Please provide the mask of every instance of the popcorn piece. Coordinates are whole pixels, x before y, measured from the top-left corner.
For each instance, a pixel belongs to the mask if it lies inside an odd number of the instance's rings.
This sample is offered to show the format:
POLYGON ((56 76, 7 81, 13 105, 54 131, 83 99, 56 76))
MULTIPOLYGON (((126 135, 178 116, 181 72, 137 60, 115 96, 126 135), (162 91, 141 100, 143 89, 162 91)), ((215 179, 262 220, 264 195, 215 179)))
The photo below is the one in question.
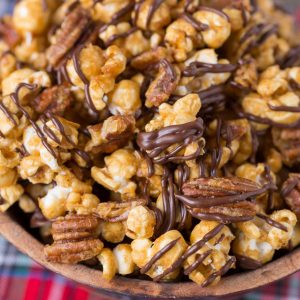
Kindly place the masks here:
MULTIPOLYGON (((156 254, 171 242, 176 241, 175 245, 167 252, 152 264, 150 269, 145 273, 152 278, 160 275, 175 262, 180 258, 187 248, 187 245, 180 232, 175 230, 171 230, 162 235, 158 238, 153 243, 148 239, 136 239, 131 243, 132 251, 132 258, 134 262, 139 268, 143 268, 154 256, 156 254)), ((180 270, 176 269, 163 278, 167 281, 174 279, 178 276, 180 270)))
POLYGON ((133 239, 142 238, 150 238, 153 236, 156 223, 156 221, 155 216, 153 212, 147 208, 143 206, 137 206, 130 210, 127 220, 126 225, 127 225, 126 229, 126 235, 129 237, 133 239))
MULTIPOLYGON (((214 277, 213 274, 218 273, 226 264, 232 258, 229 256, 230 244, 234 237, 230 230, 228 226, 224 226, 221 231, 207 242, 198 251, 188 257, 184 264, 185 272, 189 277, 192 280, 198 284, 206 285, 207 280, 214 277), (196 262, 201 261, 195 269, 194 267, 196 262)), ((211 221, 202 221, 197 225, 196 225, 191 233, 191 237, 190 238, 192 246, 203 238, 207 233, 213 230, 217 227, 218 223, 211 221)), ((216 276, 212 283, 215 284, 220 280, 220 276, 216 276)), ((234 261, 230 264, 233 265, 234 261)))
POLYGON ((135 197, 136 183, 130 180, 137 172, 137 158, 133 151, 129 149, 123 148, 125 149, 120 149, 114 152, 109 156, 105 157, 105 167, 103 168, 93 167, 91 170, 91 174, 94 180, 108 189, 121 194, 123 198, 131 198, 135 197))
POLYGON ((233 250, 235 254, 245 256, 264 264, 271 260, 275 251, 288 246, 288 243, 292 236, 294 227, 295 227, 297 220, 295 214, 288 210, 280 210, 274 212, 266 219, 257 217, 252 221, 237 224, 236 238, 233 243, 233 250))

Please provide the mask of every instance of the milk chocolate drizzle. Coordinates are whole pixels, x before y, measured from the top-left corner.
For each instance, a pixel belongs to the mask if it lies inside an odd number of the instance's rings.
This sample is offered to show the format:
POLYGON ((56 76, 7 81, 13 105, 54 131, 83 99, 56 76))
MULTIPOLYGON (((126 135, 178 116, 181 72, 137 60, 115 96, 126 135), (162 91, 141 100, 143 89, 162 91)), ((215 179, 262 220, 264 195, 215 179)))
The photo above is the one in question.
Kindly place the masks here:
POLYGON ((182 18, 192 25, 196 30, 202 32, 200 31, 204 31, 208 29, 209 27, 208 25, 201 22, 200 22, 194 18, 193 17, 193 16, 187 13, 184 13, 182 16, 182 18))

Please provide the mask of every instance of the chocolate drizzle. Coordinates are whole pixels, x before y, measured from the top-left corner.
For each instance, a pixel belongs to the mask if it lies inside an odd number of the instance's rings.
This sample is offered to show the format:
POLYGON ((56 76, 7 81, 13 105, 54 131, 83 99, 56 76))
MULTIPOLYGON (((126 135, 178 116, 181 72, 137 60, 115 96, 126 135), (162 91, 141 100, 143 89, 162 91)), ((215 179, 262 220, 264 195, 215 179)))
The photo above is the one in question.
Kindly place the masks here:
POLYGON ((261 219, 265 221, 270 225, 279 229, 283 231, 288 232, 288 231, 287 227, 280 223, 274 220, 267 216, 260 213, 259 214, 258 212, 256 216, 261 219))
POLYGON ((235 257, 231 257, 225 264, 221 269, 213 273, 202 283, 202 287, 205 287, 211 284, 217 277, 222 276, 226 273, 228 272, 228 271, 236 261, 236 259, 235 257))
POLYGON ((238 266, 239 266, 243 269, 250 270, 254 270, 258 268, 262 267, 263 264, 260 262, 249 257, 243 256, 244 255, 239 255, 235 254, 235 256, 237 260, 238 266))
MULTIPOLYGON (((163 271, 160 275, 156 276, 153 280, 155 281, 159 281, 164 278, 164 277, 170 273, 171 273, 181 266, 185 260, 199 250, 210 240, 214 237, 222 230, 224 226, 223 224, 219 224, 212 230, 206 234, 205 234, 203 238, 195 243, 185 251, 183 255, 173 263, 170 267, 163 271)), ((161 254, 159 258, 162 256, 161 254)))
POLYGON ((194 159, 200 155, 200 147, 195 153, 188 156, 176 156, 176 154, 186 147, 186 146, 202 137, 203 133, 203 121, 200 117, 194 121, 185 124, 168 126, 156 131, 139 133, 137 139, 137 143, 142 151, 147 151, 148 155, 153 161, 155 163, 164 164, 168 162, 171 162, 183 160, 189 160, 194 159), (164 151, 172 145, 179 143, 181 143, 169 153, 162 156, 161 155, 164 151))
POLYGON ((81 51, 84 47, 84 45, 79 47, 73 52, 72 58, 75 70, 84 85, 84 90, 86 99, 88 106, 93 112, 97 113, 97 110, 94 104, 89 91, 90 85, 89 81, 86 77, 82 70, 80 65, 80 61, 79 56, 81 51))
POLYGON ((189 266, 189 267, 184 270, 184 274, 187 275, 189 275, 191 273, 200 266, 207 257, 211 254, 213 250, 210 249, 205 252, 197 257, 194 263, 189 266))
POLYGON ((19 98, 19 92, 22 88, 26 88, 31 91, 33 91, 37 89, 37 87, 38 86, 25 83, 20 83, 17 87, 16 91, 10 95, 10 96, 12 100, 21 112, 26 118, 30 123, 34 129, 41 140, 43 145, 54 158, 58 158, 55 152, 48 142, 46 137, 43 132, 39 127, 36 122, 32 119, 28 112, 24 109, 20 103, 19 98))
POLYGON ((198 21, 194 18, 193 17, 193 16, 187 13, 184 13, 182 16, 182 18, 193 26, 196 30, 202 32, 200 31, 204 31, 208 29, 210 27, 206 24, 202 23, 198 21))
POLYGON ((296 186, 300 183, 300 179, 298 178, 294 178, 293 180, 289 181, 289 182, 286 186, 282 188, 281 193, 282 196, 285 197, 289 195, 296 186))
POLYGON ((290 50, 282 60, 280 63, 280 67, 283 69, 290 68, 288 67, 298 66, 300 63, 300 45, 297 46, 291 49, 290 50))
POLYGON ((105 43, 105 47, 108 47, 113 44, 116 40, 121 38, 125 38, 129 36, 133 33, 137 31, 139 29, 136 27, 132 27, 131 29, 123 33, 111 35, 107 41, 105 43))
POLYGON ((140 273, 143 274, 144 274, 149 271, 154 264, 166 253, 176 245, 180 238, 180 237, 176 239, 169 243, 165 246, 153 256, 145 266, 141 268, 140 273))
POLYGON ((231 203, 234 203, 246 200, 257 196, 260 195, 265 192, 269 189, 268 185, 264 186, 264 187, 247 192, 243 193, 237 193, 232 191, 227 193, 231 195, 221 196, 214 196, 216 195, 201 197, 195 197, 183 195, 176 194, 175 196, 178 200, 182 201, 185 205, 191 208, 207 208, 213 206, 218 206, 231 203))
POLYGON ((213 64, 196 61, 191 63, 188 67, 187 66, 183 72, 183 76, 190 77, 197 76, 201 76, 207 73, 226 73, 233 72, 237 69, 237 65, 233 64, 213 64))

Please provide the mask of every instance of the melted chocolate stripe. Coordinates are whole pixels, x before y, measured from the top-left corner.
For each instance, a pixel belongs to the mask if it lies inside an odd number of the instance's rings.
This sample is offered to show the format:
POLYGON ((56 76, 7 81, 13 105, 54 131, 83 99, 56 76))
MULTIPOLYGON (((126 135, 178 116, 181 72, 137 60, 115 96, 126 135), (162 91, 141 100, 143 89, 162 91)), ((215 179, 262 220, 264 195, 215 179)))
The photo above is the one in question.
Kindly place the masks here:
POLYGON ((38 88, 36 87, 38 86, 25 83, 20 83, 17 87, 16 91, 10 95, 10 96, 12 100, 18 108, 30 123, 34 129, 41 140, 43 145, 54 158, 58 158, 55 152, 52 147, 51 147, 47 141, 47 139, 42 131, 36 123, 31 117, 28 112, 24 109, 20 103, 19 98, 19 92, 22 88, 26 88, 31 91, 32 91, 38 88))
POLYGON ((211 284, 216 278, 220 276, 220 277, 224 275, 224 274, 228 272, 228 271, 236 261, 236 259, 235 257, 231 257, 221 269, 213 273, 203 282, 201 286, 204 287, 205 287, 211 284))
POLYGON ((207 213, 193 212, 193 210, 189 210, 189 213, 195 218, 201 220, 216 221, 223 224, 228 224, 240 222, 245 222, 253 219, 253 216, 232 216, 223 214, 219 214, 215 213, 213 214, 207 213))
POLYGON ((89 89, 90 85, 88 80, 84 74, 80 66, 80 61, 79 56, 81 51, 84 47, 84 45, 83 45, 79 47, 74 51, 72 58, 75 70, 81 80, 84 84, 84 90, 87 103, 89 107, 92 111, 97 112, 97 109, 96 109, 90 94, 89 89))
POLYGON ((193 208, 207 208, 213 206, 218 206, 226 204, 238 202, 243 201, 249 198, 257 196, 263 193, 269 189, 270 187, 267 185, 263 187, 254 191, 233 195, 224 196, 200 197, 193 197, 182 195, 180 195, 176 194, 175 197, 179 200, 183 202, 186 206, 193 208))
POLYGON ((208 250, 202 254, 196 259, 194 263, 189 266, 189 267, 184 270, 184 274, 187 275, 189 275, 191 273, 200 266, 205 259, 211 254, 213 250, 209 249, 211 250, 208 250))
POLYGON ((11 122, 16 126, 17 126, 17 122, 15 120, 13 116, 10 112, 5 106, 2 101, 0 104, 0 109, 11 122))
POLYGON ((121 38, 125 38, 129 36, 133 33, 137 31, 139 29, 136 27, 134 27, 129 30, 123 33, 111 35, 107 41, 105 42, 105 46, 108 47, 113 44, 116 40, 121 38))
POLYGON ((146 22, 146 28, 148 28, 154 15, 156 11, 165 0, 153 0, 150 6, 147 17, 146 22))
POLYGON ((249 257, 243 256, 244 255, 239 255, 235 254, 235 256, 237 260, 238 264, 242 269, 251 270, 253 270, 262 267, 263 264, 260 262, 249 257))
POLYGON ((183 255, 161 274, 152 279, 155 281, 158 281, 165 277, 167 274, 171 273, 181 266, 186 259, 190 256, 192 255, 200 249, 210 240, 214 237, 222 230, 224 226, 223 224, 219 224, 212 230, 206 234, 205 234, 203 238, 192 245, 190 248, 185 251, 183 255))
POLYGON ((153 256, 145 266, 140 269, 140 273, 143 274, 144 274, 149 271, 154 264, 166 253, 176 245, 176 244, 180 239, 180 237, 176 239, 169 243, 165 246, 153 256))
POLYGON ((300 180, 297 178, 296 178, 292 181, 281 190, 281 195, 284 197, 288 196, 291 192, 300 182, 300 180))
POLYGON ((183 72, 183 76, 189 77, 205 75, 203 74, 207 73, 225 73, 234 72, 237 68, 239 66, 232 64, 213 64, 196 61, 191 63, 190 64, 183 72))
POLYGON ((256 216, 261 219, 263 219, 267 223, 272 226, 277 228, 283 231, 288 232, 288 231, 287 227, 280 223, 274 220, 267 216, 260 213, 256 213, 258 214, 256 216))
POLYGON ((189 23, 198 31, 204 31, 208 29, 210 27, 206 24, 202 23, 198 21, 189 14, 188 13, 184 13, 182 16, 183 19, 189 23))

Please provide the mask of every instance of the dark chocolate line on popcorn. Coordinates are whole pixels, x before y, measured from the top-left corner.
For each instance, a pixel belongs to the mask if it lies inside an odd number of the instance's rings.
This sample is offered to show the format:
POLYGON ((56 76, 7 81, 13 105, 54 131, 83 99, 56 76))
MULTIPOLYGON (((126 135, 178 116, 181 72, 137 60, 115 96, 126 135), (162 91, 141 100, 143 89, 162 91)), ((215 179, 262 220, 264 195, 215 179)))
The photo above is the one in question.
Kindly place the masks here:
POLYGON ((28 112, 24 109, 20 103, 19 96, 19 92, 22 88, 26 88, 31 91, 33 91, 37 89, 37 87, 38 86, 25 83, 20 83, 17 87, 14 93, 10 94, 10 96, 12 100, 21 112, 26 118, 30 123, 36 132, 36 133, 41 140, 44 146, 53 157, 57 159, 57 155, 53 149, 47 141, 47 139, 42 131, 37 124, 31 117, 28 112))
POLYGON ((287 227, 280 223, 274 220, 267 216, 260 213, 257 213, 256 216, 261 219, 265 221, 271 226, 275 227, 283 231, 288 232, 288 231, 287 227))
MULTIPOLYGON (((137 137, 137 143, 142 151, 147 151, 148 155, 154 162, 165 163, 172 160, 173 156, 177 154, 179 151, 192 142, 202 137, 203 131, 203 121, 200 117, 194 121, 185 124, 168 126, 156 131, 139 133, 137 137), (180 142, 182 144, 174 149, 171 153, 173 155, 166 155, 165 157, 159 158, 158 156, 163 152, 169 147, 180 142)), ((180 159, 193 159, 194 155, 190 157, 180 157, 180 159)))
POLYGON ((185 14, 182 14, 182 18, 193 26, 196 30, 202 32, 200 31, 204 31, 208 29, 209 27, 208 25, 200 22, 194 18, 193 17, 193 16, 187 13, 183 13, 185 14))
POLYGON ((184 70, 182 74, 186 77, 190 77, 206 75, 204 74, 208 73, 229 73, 233 72, 237 69, 238 65, 234 64, 214 64, 196 61, 191 63, 184 70))
POLYGON ((188 275, 190 274, 200 266, 203 262, 213 251, 214 250, 210 249, 200 255, 198 255, 198 257, 193 264, 192 264, 187 268, 184 271, 184 275, 188 275))
POLYGON ((263 266, 263 264, 257 260, 255 260, 249 257, 241 255, 234 254, 237 260, 237 265, 243 269, 250 270, 254 270, 263 266))
POLYGON ((164 278, 164 277, 170 273, 171 273, 180 267, 181 267, 185 260, 199 250, 210 240, 214 237, 224 228, 224 224, 219 224, 212 230, 206 234, 205 234, 203 238, 192 245, 185 251, 183 255, 174 262, 170 267, 163 271, 163 273, 152 279, 155 281, 159 281, 164 278))
POLYGON ((300 64, 300 45, 299 45, 292 48, 289 51, 282 60, 283 61, 279 62, 281 69, 285 69, 290 67, 297 66, 300 64))
POLYGON ((154 264, 166 253, 174 247, 180 239, 180 237, 176 239, 169 243, 165 246, 152 257, 147 264, 140 269, 140 273, 143 274, 144 274, 149 271, 154 264))
POLYGON ((198 11, 205 11, 214 13, 225 19, 229 22, 230 22, 230 19, 227 14, 223 12, 223 11, 212 7, 204 6, 199 6, 195 8, 195 12, 198 11))
POLYGON ((84 85, 84 90, 85 94, 86 102, 88 106, 93 112, 97 112, 97 110, 94 104, 89 91, 90 84, 88 80, 82 70, 80 64, 80 54, 84 47, 84 45, 81 45, 83 46, 77 48, 74 52, 72 56, 72 58, 75 70, 77 74, 83 83, 84 85))
POLYGON ((217 277, 222 276, 229 271, 229 270, 236 261, 236 259, 235 257, 231 257, 221 269, 213 273, 203 282, 201 286, 204 287, 206 287, 212 283, 217 277))
POLYGON ((105 47, 108 47, 113 44, 116 40, 121 38, 125 38, 129 36, 138 30, 138 28, 136 27, 132 27, 132 28, 125 32, 118 34, 111 35, 107 41, 105 43, 105 47))

